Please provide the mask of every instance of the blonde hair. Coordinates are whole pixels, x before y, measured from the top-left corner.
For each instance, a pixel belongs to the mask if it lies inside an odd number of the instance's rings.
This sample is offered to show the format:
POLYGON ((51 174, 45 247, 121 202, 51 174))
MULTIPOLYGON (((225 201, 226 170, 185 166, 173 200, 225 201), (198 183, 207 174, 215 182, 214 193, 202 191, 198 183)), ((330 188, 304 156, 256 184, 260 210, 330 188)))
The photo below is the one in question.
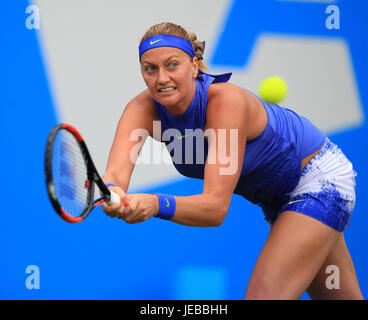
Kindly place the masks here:
POLYGON ((158 24, 154 25, 148 29, 141 39, 140 44, 145 40, 153 36, 162 34, 179 36, 186 39, 190 41, 193 47, 194 53, 196 58, 198 59, 199 67, 203 72, 208 72, 208 69, 203 59, 203 55, 205 46, 201 41, 197 40, 197 36, 191 32, 187 32, 182 26, 169 22, 163 22, 158 24))

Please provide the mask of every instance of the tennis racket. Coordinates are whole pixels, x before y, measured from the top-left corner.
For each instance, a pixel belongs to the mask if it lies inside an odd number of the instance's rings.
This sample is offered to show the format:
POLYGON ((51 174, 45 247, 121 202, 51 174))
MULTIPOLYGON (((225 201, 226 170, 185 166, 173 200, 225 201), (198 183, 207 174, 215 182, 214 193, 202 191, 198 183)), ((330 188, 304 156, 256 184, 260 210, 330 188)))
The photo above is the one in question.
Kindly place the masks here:
POLYGON ((94 208, 103 202, 110 203, 120 203, 120 198, 118 195, 107 188, 96 169, 83 138, 76 128, 70 125, 61 123, 53 127, 48 136, 45 153, 45 176, 48 195, 54 209, 62 219, 70 223, 75 223, 83 221, 94 208), (95 184, 101 193, 96 199, 95 192, 95 184))

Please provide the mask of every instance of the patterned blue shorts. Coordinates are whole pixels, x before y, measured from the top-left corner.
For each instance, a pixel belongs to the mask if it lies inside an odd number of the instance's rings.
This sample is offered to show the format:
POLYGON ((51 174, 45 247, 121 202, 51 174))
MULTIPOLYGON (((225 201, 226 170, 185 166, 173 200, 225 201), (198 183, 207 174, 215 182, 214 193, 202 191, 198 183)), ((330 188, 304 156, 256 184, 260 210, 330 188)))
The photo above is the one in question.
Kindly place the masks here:
POLYGON ((271 227, 281 213, 285 211, 293 211, 298 212, 316 219, 340 232, 346 229, 350 225, 349 221, 355 205, 356 197, 356 178, 357 174, 352 164, 343 153, 341 149, 327 138, 326 143, 320 151, 306 166, 302 172, 299 182, 295 189, 289 193, 290 199, 283 205, 281 210, 276 214, 266 219, 271 227))

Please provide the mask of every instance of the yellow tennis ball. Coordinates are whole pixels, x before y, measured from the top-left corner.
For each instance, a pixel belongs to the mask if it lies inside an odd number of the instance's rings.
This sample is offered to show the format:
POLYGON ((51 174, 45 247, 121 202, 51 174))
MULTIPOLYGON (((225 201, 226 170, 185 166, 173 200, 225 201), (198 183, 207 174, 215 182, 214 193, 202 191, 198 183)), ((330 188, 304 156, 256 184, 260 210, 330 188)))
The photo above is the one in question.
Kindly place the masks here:
POLYGON ((271 76, 264 80, 259 87, 259 94, 262 99, 266 102, 272 104, 277 104, 284 100, 287 94, 288 88, 286 83, 281 77, 275 76, 271 76))

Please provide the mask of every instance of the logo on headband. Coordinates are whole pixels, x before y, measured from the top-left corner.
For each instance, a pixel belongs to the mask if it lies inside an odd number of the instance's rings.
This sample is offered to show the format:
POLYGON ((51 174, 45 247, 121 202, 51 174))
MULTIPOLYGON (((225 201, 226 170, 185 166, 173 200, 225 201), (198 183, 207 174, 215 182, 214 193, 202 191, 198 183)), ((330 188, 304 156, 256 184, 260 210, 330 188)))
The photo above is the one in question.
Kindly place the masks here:
POLYGON ((150 45, 152 45, 164 39, 159 39, 155 41, 150 41, 150 45))

